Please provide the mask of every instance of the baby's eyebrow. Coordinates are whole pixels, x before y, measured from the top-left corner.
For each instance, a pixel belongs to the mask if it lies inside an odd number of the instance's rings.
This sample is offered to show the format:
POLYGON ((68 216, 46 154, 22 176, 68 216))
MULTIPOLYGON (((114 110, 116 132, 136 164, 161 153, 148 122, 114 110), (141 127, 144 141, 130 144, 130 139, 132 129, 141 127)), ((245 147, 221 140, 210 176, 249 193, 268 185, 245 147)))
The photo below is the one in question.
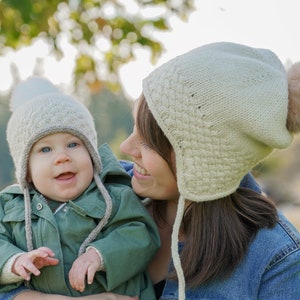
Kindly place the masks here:
POLYGON ((49 145, 49 143, 41 142, 36 142, 32 147, 32 149, 44 147, 49 145))

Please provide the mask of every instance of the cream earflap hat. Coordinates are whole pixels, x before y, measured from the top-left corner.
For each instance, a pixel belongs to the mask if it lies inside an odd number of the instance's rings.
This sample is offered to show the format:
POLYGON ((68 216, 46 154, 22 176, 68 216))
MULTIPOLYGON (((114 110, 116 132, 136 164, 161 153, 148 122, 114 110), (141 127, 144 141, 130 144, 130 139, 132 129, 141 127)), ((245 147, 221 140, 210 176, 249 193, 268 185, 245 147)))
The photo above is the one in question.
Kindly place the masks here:
POLYGON ((65 95, 49 81, 43 78, 35 77, 30 78, 18 84, 13 92, 10 103, 12 114, 8 122, 7 131, 7 139, 10 151, 15 167, 16 178, 24 194, 25 208, 25 220, 27 244, 28 251, 33 250, 31 226, 31 207, 29 189, 29 184, 26 179, 29 153, 33 145, 40 139, 50 134, 62 132, 69 133, 81 139, 84 143, 88 150, 94 165, 94 179, 99 189, 105 200, 107 206, 105 216, 82 244, 79 252, 82 253, 87 245, 96 237, 108 220, 111 213, 112 205, 112 201, 99 176, 102 167, 100 157, 97 150, 97 136, 93 118, 89 111, 83 104, 69 96, 65 95))
POLYGON ((177 181, 180 194, 178 209, 173 231, 172 242, 172 254, 179 281, 179 299, 184 299, 184 278, 177 249, 178 233, 184 210, 184 199, 197 202, 215 200, 231 194, 237 189, 243 176, 272 152, 274 148, 284 148, 290 146, 294 136, 286 129, 286 123, 288 108, 288 84, 284 67, 275 54, 269 50, 252 48, 247 46, 233 43, 221 42, 206 45, 195 49, 171 60, 153 71, 148 77, 143 80, 143 92, 151 112, 173 147, 175 153, 176 163, 177 181))

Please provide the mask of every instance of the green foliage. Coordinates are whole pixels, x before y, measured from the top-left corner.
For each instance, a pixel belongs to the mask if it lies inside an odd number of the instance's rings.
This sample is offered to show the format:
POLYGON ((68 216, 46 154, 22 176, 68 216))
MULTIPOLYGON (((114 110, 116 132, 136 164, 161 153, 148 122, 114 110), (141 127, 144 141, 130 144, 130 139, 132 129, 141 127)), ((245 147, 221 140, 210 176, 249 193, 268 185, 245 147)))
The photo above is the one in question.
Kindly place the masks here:
MULTIPOLYGON (((15 49, 21 46, 30 44, 32 39, 36 37, 41 33, 51 34, 55 32, 54 28, 58 28, 56 22, 52 22, 55 12, 59 3, 64 1, 53 0, 51 1, 42 0, 44 1, 18 0, 3 0, 0 4, 0 33, 3 39, 3 45, 15 49)), ((53 34, 51 38, 54 38, 53 34)))
POLYGON ((74 74, 75 83, 82 82, 92 84, 97 81, 110 82, 114 87, 118 87, 119 79, 117 75, 119 67, 134 58, 134 49, 139 46, 149 49, 151 53, 151 59, 154 63, 163 51, 163 46, 152 37, 153 30, 164 31, 170 30, 167 19, 170 14, 174 14, 182 19, 186 19, 188 14, 193 10, 193 0, 169 0, 165 1, 159 0, 134 0, 129 2, 136 4, 133 11, 128 5, 128 1, 102 0, 0 0, 0 54, 8 49, 17 49, 30 44, 37 38, 42 38, 47 41, 51 48, 51 53, 59 57, 63 54, 60 41, 62 36, 67 37, 70 43, 75 46, 78 52, 74 74), (147 18, 141 14, 146 8, 160 8, 160 13, 147 18))

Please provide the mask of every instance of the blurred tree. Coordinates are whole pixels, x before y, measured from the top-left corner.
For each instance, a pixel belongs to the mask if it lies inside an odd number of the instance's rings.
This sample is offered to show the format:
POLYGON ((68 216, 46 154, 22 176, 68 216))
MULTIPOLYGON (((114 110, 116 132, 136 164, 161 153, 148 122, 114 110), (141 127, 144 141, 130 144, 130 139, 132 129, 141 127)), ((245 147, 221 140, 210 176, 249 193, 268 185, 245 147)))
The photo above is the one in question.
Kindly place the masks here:
POLYGON ((97 132, 98 136, 98 144, 109 143, 113 151, 118 158, 125 158, 123 154, 120 151, 120 145, 123 140, 131 133, 133 128, 132 107, 132 101, 127 100, 122 94, 118 94, 112 93, 107 89, 102 89, 100 93, 96 95, 92 95, 90 101, 87 105, 94 118, 97 132))
POLYGON ((9 154, 8 146, 6 142, 6 128, 8 120, 10 116, 10 112, 9 112, 7 96, 0 96, 0 188, 4 187, 12 182, 13 175, 13 163, 11 158, 9 154))
POLYGON ((0 0, 0 54, 6 53, 8 49, 17 49, 30 44, 38 38, 46 41, 50 48, 50 52, 58 57, 62 55, 62 38, 67 38, 70 44, 74 46, 77 52, 74 80, 76 85, 81 82, 90 84, 93 89, 103 87, 103 83, 109 83, 110 88, 119 88, 118 67, 134 58, 134 50, 137 45, 150 49, 152 61, 155 62, 163 50, 162 44, 156 41, 152 36, 154 30, 170 30, 167 20, 171 14, 175 15, 184 20, 193 9, 194 0, 107 0, 0 0), (158 12, 150 17, 145 16, 145 10, 151 8, 158 12))

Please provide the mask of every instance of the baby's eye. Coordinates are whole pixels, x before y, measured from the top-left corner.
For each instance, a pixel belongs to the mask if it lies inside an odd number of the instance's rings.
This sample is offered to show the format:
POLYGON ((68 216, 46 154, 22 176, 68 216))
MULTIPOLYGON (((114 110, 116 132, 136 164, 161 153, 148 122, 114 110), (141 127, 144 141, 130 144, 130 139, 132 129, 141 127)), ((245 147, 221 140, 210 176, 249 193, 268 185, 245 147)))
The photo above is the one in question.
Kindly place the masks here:
POLYGON ((73 143, 69 143, 68 146, 70 148, 74 148, 78 146, 78 143, 76 142, 71 142, 73 143))
POLYGON ((42 148, 41 148, 40 152, 46 153, 51 151, 51 148, 49 147, 44 147, 42 148))

